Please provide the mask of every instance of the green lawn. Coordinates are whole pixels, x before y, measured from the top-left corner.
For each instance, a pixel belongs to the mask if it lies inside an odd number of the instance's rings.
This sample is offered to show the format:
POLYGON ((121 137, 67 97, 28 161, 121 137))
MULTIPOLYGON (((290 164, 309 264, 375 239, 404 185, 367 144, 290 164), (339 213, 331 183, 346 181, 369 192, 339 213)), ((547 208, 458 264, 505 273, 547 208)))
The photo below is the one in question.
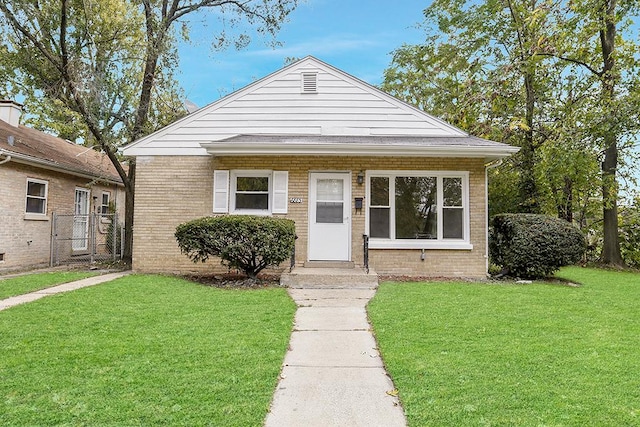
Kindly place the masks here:
POLYGON ((84 271, 64 271, 60 272, 48 272, 31 274, 3 279, 0 275, 0 299, 3 299, 43 289, 49 287, 97 275, 99 273, 84 271))
POLYGON ((410 426, 640 426, 640 274, 573 268, 565 268, 557 276, 581 283, 581 287, 536 283, 530 285, 449 283, 383 283, 367 309, 386 364, 398 389, 410 426))
POLYGON ((179 426, 260 426, 266 415, 289 340, 295 308, 285 289, 223 290, 202 286, 176 278, 133 275, 105 284, 49 297, 0 312, 0 425, 31 426, 147 426, 156 425, 179 426))

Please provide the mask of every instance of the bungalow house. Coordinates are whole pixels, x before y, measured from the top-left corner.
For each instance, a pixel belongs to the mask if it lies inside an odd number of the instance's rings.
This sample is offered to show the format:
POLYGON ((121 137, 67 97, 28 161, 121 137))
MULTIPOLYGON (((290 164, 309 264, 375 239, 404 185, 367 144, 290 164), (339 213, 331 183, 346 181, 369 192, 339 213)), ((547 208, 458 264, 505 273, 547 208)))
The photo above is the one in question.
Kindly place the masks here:
MULTIPOLYGON (((50 135, 19 124, 22 110, 21 105, 12 101, 0 101, 0 272, 50 265, 52 253, 61 256, 64 248, 66 258, 82 256, 91 250, 91 232, 89 213, 107 214, 113 207, 124 206, 124 189, 120 178, 108 158, 94 150, 50 135), (69 224, 57 231, 66 243, 61 247, 52 247, 52 234, 55 230, 53 224, 54 214, 68 214, 69 224)), ((109 219, 105 216, 96 229, 96 234, 107 234, 109 219)))
POLYGON ((486 167, 517 151, 515 147, 474 137, 393 97, 368 84, 313 57, 306 57, 229 95, 124 148, 123 154, 137 158, 136 197, 133 270, 148 272, 210 272, 222 267, 213 263, 194 265, 179 249, 173 235, 177 224, 206 215, 249 214, 281 216, 295 220, 297 236, 295 265, 342 265, 365 266, 364 241, 368 237, 368 265, 379 274, 392 275, 481 277, 487 273, 487 208, 486 167))

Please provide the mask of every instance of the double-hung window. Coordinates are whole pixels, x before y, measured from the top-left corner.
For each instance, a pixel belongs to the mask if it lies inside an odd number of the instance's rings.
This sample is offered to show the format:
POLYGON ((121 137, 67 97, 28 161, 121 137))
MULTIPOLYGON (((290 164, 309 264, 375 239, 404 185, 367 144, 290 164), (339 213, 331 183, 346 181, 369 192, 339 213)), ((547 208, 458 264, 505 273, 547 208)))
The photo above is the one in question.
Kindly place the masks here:
POLYGON ((284 171, 256 170, 215 170, 213 188, 213 213, 251 214, 264 215, 287 213, 288 172, 284 171))
POLYGON ((231 212, 260 213, 269 213, 270 209, 270 204, 271 172, 252 172, 232 172, 231 177, 231 212))
POLYGON ((26 203, 25 214, 41 215, 46 215, 47 211, 48 182, 46 181, 29 178, 27 180, 26 203))
POLYGON ((110 194, 109 192, 102 192, 101 198, 100 213, 103 215, 107 215, 109 214, 110 194))
POLYGON ((468 185, 468 172, 384 171, 369 171, 367 185, 368 214, 367 218, 368 232, 371 239, 370 244, 371 248, 431 248, 472 249, 469 238, 468 185))

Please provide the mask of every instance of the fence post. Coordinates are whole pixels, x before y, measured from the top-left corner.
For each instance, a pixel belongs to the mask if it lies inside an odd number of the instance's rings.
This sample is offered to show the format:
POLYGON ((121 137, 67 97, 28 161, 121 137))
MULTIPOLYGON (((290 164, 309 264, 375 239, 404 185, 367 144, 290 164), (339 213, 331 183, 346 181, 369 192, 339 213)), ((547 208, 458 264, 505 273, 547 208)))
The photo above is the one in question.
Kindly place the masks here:
POLYGON ((96 246, 96 235, 95 231, 96 226, 95 215, 97 215, 93 213, 88 214, 89 226, 89 237, 88 235, 89 241, 88 248, 90 252, 90 263, 93 264, 95 260, 96 246))
POLYGON ((117 236, 116 232, 117 226, 117 213, 113 213, 111 216, 111 248, 110 248, 112 255, 112 261, 114 262, 116 261, 117 251, 117 241, 116 236, 117 236))
POLYGON ((50 249, 50 267, 53 267, 56 254, 55 253, 56 249, 56 245, 57 223, 56 225, 57 219, 57 215, 54 211, 52 214, 51 236, 50 249))
POLYGON ((125 240, 125 229, 124 225, 120 227, 120 237, 121 235, 120 243, 120 254, 119 259, 123 259, 124 248, 125 240))

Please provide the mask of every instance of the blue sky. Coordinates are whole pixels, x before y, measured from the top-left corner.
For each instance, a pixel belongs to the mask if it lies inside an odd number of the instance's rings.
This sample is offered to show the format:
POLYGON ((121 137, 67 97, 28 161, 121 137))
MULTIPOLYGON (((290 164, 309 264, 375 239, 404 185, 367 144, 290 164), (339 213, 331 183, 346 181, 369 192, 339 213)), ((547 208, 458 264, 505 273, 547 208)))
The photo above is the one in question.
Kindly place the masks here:
POLYGON ((289 21, 283 25, 278 37, 281 47, 273 48, 265 44, 270 41, 258 35, 247 48, 239 51, 231 48, 221 52, 211 50, 211 34, 208 30, 218 25, 213 19, 204 26, 193 23, 191 34, 192 43, 181 45, 179 50, 180 64, 177 76, 185 92, 186 98, 202 107, 283 67, 287 57, 302 58, 310 54, 373 85, 381 83, 384 69, 391 64, 391 52, 405 43, 414 44, 425 40, 423 33, 417 26, 422 20, 422 12, 428 5, 429 1, 409 0, 301 0, 299 6, 289 17, 289 21))

